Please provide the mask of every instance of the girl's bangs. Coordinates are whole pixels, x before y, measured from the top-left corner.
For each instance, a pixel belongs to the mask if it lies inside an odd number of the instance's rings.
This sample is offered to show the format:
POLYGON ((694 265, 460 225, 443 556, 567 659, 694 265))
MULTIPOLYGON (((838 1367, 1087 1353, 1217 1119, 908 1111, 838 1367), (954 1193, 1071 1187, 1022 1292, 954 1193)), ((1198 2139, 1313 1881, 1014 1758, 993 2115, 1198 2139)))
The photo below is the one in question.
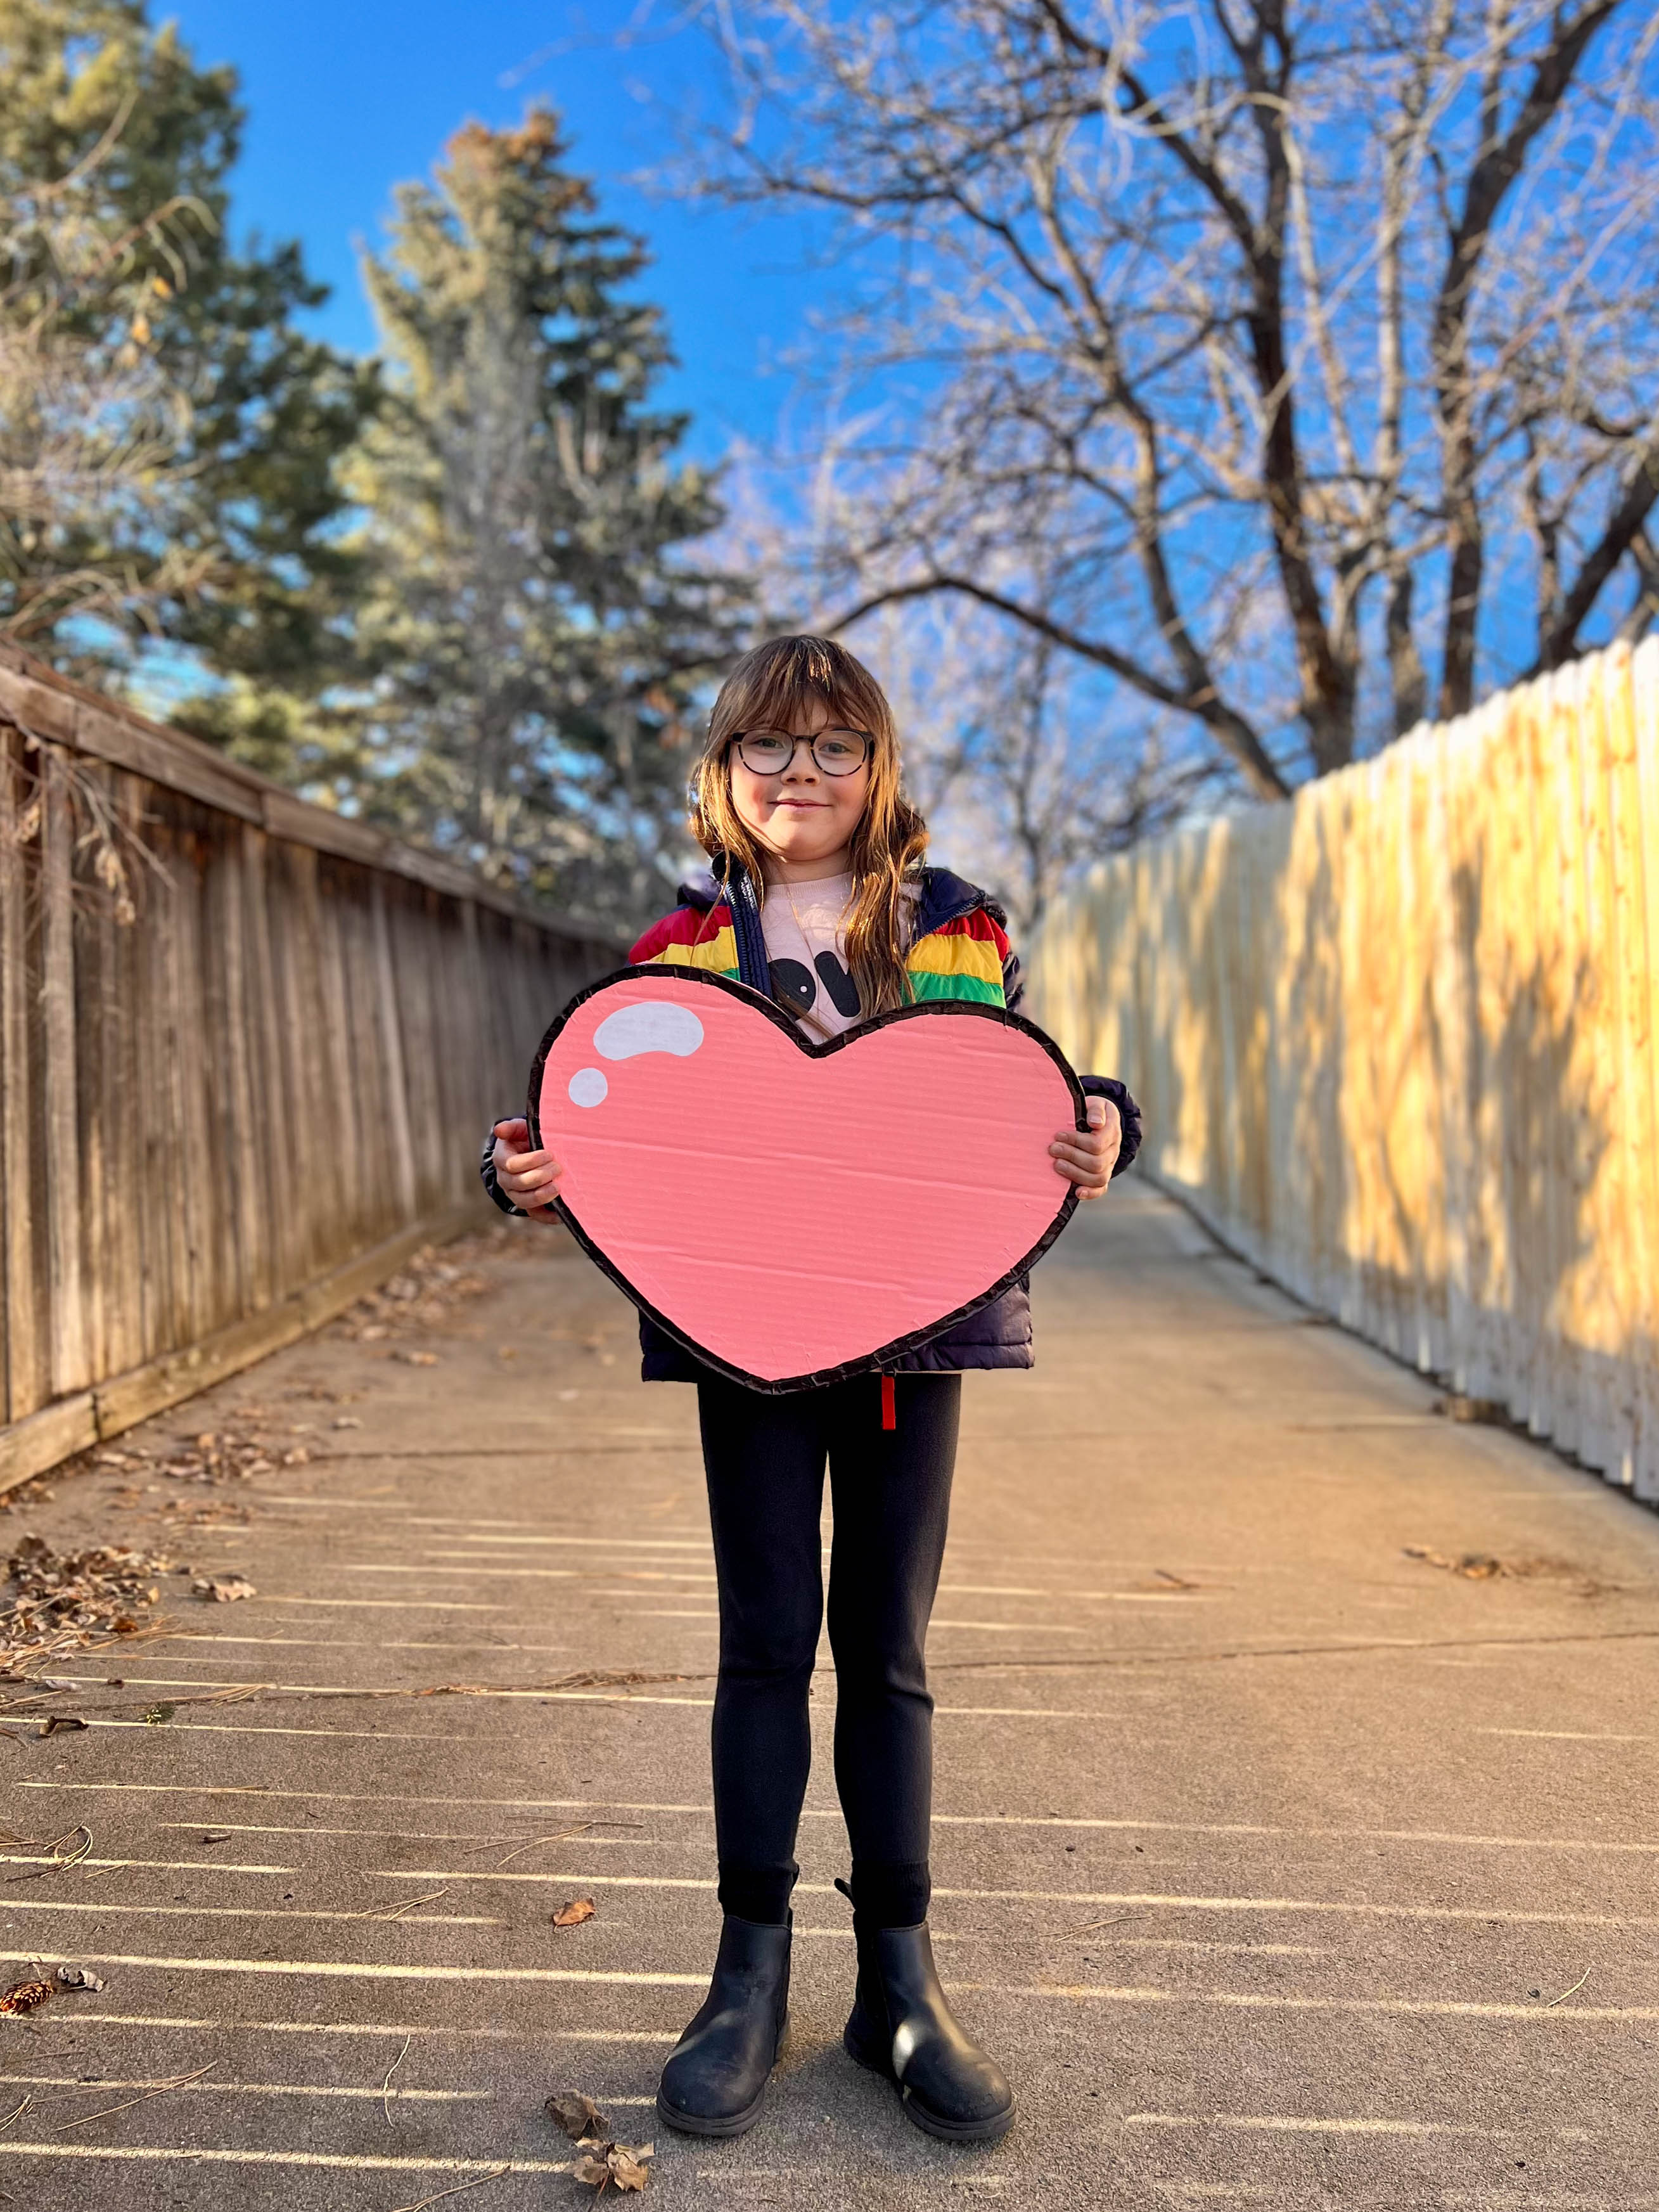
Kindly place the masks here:
POLYGON ((832 719, 881 737, 887 718, 875 688, 847 682, 847 672, 836 665, 838 659, 796 646, 796 649, 769 656, 741 687, 742 698, 732 702, 738 713, 731 726, 787 726, 807 707, 822 704, 832 719))
POLYGON ((750 712, 755 724, 770 726, 789 726, 799 714, 821 702, 834 720, 846 719, 862 726, 860 719, 834 681, 815 682, 808 672, 797 666, 785 666, 769 672, 769 680, 761 687, 750 712))

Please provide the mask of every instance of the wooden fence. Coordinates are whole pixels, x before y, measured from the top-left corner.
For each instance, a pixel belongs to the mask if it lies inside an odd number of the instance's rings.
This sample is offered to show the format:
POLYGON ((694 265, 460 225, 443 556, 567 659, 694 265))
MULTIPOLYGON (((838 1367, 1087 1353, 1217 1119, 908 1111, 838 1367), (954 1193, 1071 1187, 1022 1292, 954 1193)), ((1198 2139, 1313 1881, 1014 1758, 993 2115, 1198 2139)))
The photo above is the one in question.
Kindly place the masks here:
POLYGON ((1647 1499, 1659 1498, 1659 640, 1634 653, 1619 647, 1490 701, 1466 720, 1418 731, 1372 760, 1304 789, 1291 804, 1219 820, 1105 861, 1048 921, 1034 953, 1036 1013, 1082 1065, 1121 1071, 1146 1105, 1147 1168, 1267 1273, 1401 1358, 1488 1402, 1647 1499))
POLYGON ((11 652, 0 652, 0 1488, 52 1464, 317 1326, 395 1268, 419 1243, 488 1217, 477 1173, 477 1148, 490 1115, 520 1102, 539 1034, 575 988, 626 957, 601 930, 520 906, 459 869, 296 798, 199 743, 120 710, 11 652))

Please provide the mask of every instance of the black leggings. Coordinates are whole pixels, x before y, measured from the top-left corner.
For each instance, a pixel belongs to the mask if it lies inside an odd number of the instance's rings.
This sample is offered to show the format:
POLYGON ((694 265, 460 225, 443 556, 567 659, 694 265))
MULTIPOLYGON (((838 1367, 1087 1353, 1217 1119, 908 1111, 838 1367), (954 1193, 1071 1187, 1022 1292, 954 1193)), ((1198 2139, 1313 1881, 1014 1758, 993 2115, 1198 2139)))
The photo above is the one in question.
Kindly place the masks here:
POLYGON ((884 1431, 878 1376, 772 1396, 712 1376, 699 1384, 700 1413, 719 1588, 720 1669, 712 1723, 714 1790, 722 1907, 742 1918, 781 1923, 799 1869, 793 1853, 811 1754, 807 1703, 823 1607, 820 1512, 827 1455, 835 1512, 828 1615, 837 1683, 834 1770, 853 1851, 853 1892, 859 1921, 875 1926, 913 1926, 927 1913, 933 1701, 925 1680, 924 1642, 944 1552, 959 1417, 960 1376, 922 1374, 894 1377, 896 1427, 884 1431))

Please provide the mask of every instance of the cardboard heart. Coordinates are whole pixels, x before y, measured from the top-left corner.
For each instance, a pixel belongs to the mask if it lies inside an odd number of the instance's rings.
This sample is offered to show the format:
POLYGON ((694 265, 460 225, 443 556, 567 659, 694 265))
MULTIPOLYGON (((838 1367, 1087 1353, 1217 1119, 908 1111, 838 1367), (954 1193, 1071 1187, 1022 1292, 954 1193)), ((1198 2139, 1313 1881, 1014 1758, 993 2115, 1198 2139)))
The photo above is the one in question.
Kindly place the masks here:
POLYGON ((1058 1236, 1077 1200, 1046 1151, 1057 1129, 1087 1126, 1080 1085, 1055 1045, 1022 1018, 980 1005, 932 1001, 899 1010, 824 1043, 810 1043, 780 1007, 744 986, 700 971, 652 966, 625 969, 584 989, 547 1032, 532 1070, 528 1114, 533 1145, 548 1146, 562 1166, 559 1211, 589 1254, 640 1307, 709 1366, 770 1391, 806 1387, 881 1367, 1001 1294, 1058 1236))

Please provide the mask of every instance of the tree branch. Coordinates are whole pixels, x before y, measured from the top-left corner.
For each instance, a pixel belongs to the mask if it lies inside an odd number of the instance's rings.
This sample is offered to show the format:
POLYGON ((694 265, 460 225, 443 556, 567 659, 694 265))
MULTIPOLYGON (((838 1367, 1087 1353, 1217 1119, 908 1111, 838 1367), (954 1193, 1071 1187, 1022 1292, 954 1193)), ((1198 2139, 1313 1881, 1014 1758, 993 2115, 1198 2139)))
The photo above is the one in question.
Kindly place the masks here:
POLYGON ((1559 107, 1589 43, 1620 3, 1618 0, 1593 0, 1570 22, 1556 13, 1554 38, 1534 64, 1530 82, 1508 130, 1499 129, 1504 38, 1495 37, 1481 91, 1482 132, 1480 150, 1465 182, 1462 210, 1450 233, 1447 260, 1437 296, 1430 340, 1443 444, 1443 475, 1450 554, 1439 711, 1446 720, 1468 711, 1474 697, 1476 635, 1484 570, 1484 529, 1478 502, 1467 321, 1474 283, 1499 209, 1520 174, 1534 142, 1559 107))
POLYGON ((1109 670, 1144 696, 1164 707, 1191 714, 1204 723, 1237 763, 1257 797, 1277 799, 1289 797, 1290 788, 1248 719, 1223 702, 1212 687, 1199 692, 1177 689, 1106 642, 1088 638, 1037 609, 967 576, 939 574, 925 580, 885 588, 872 594, 823 626, 822 635, 836 635, 878 609, 944 592, 959 592, 1013 619, 1081 658, 1109 670))
POLYGON ((1176 123, 1165 105, 1149 89, 1142 77, 1125 63, 1114 46, 1094 40, 1074 26, 1057 0, 1038 0, 1041 9, 1063 44, 1075 54, 1112 73, 1127 98, 1118 108, 1121 120, 1147 124, 1158 141, 1166 144, 1188 173, 1205 191, 1247 252, 1254 251, 1257 227, 1249 207, 1231 188, 1218 167, 1176 123))
POLYGON ((1632 550, 1659 497, 1659 428, 1656 428, 1644 447, 1623 493, 1599 540, 1586 556, 1571 587, 1563 594, 1559 611, 1540 640, 1538 659, 1528 673, 1529 678, 1563 664, 1576 652, 1577 634, 1592 610, 1602 589, 1626 553, 1632 550))

